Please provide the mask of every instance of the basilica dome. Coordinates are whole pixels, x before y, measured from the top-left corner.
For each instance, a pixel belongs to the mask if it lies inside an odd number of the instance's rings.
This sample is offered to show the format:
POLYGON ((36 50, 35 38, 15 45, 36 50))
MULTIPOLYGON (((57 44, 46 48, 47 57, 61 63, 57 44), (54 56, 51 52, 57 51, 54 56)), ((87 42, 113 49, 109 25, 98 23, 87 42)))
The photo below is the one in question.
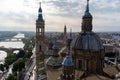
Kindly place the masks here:
POLYGON ((93 52, 97 52, 103 50, 103 47, 102 42, 97 34, 96 34, 92 32, 87 32, 85 33, 81 33, 72 41, 71 46, 72 44, 72 49, 76 50, 80 50, 93 52))

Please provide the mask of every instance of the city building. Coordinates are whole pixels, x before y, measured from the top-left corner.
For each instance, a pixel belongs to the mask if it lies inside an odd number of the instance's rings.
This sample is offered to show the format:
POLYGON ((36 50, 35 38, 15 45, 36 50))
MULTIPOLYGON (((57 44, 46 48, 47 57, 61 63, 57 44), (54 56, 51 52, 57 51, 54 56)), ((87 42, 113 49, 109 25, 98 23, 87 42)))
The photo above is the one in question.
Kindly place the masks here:
POLYGON ((45 58, 45 54, 43 53, 47 50, 45 50, 44 38, 44 21, 42 17, 42 12, 41 5, 39 9, 39 14, 38 18, 36 22, 36 75, 35 80, 85 80, 83 79, 90 80, 110 80, 115 78, 115 76, 118 72, 118 70, 116 70, 116 66, 105 66, 105 52, 104 47, 102 41, 98 35, 94 32, 92 31, 93 27, 92 23, 93 17, 89 11, 89 0, 87 0, 87 4, 85 12, 82 18, 82 22, 81 31, 76 38, 72 39, 72 35, 70 31, 70 37, 67 37, 67 30, 65 25, 64 29, 63 38, 63 44, 66 44, 62 47, 58 47, 62 44, 58 44, 58 40, 59 40, 57 37, 54 44, 49 43, 48 49, 52 50, 50 53, 49 58, 45 58))
POLYGON ((41 3, 40 2, 40 7, 38 13, 39 11, 38 18, 36 21, 36 52, 35 50, 36 56, 36 71, 35 69, 36 73, 35 76, 35 80, 47 80, 47 76, 44 63, 45 55, 44 57, 45 46, 44 42, 45 38, 44 40, 45 36, 44 33, 45 35, 45 25, 44 27, 45 23, 45 22, 42 15, 41 3))
POLYGON ((88 76, 89 74, 96 73, 102 74, 104 65, 104 49, 101 41, 98 35, 93 32, 92 29, 92 20, 93 18, 89 11, 89 1, 87 0, 87 5, 85 13, 82 19, 82 28, 80 33, 72 42, 72 54, 75 65, 75 68, 83 71, 84 72, 83 76, 88 76))

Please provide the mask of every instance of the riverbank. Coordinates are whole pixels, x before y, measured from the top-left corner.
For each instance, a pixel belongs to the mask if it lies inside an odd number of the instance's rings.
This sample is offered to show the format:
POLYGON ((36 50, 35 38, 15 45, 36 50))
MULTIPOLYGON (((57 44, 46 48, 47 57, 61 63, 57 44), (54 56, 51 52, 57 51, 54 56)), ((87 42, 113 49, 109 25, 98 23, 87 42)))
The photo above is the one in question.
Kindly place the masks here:
MULTIPOLYGON (((15 42, 11 41, 6 41, 8 42, 4 41, 1 41, 0 43, 0 47, 9 48, 23 48, 25 44, 21 41, 23 40, 19 41, 21 40, 17 41, 14 41, 15 42)), ((5 57, 7 56, 7 52, 3 50, 0 50, 0 63, 2 63, 3 65, 5 57)), ((18 38, 25 38, 24 34, 20 33, 16 34, 18 35, 13 36, 13 39, 15 40, 16 36, 18 38)), ((12 39, 12 38, 11 37, 11 39, 12 39)), ((15 52, 16 52, 16 51, 15 50, 15 52)))

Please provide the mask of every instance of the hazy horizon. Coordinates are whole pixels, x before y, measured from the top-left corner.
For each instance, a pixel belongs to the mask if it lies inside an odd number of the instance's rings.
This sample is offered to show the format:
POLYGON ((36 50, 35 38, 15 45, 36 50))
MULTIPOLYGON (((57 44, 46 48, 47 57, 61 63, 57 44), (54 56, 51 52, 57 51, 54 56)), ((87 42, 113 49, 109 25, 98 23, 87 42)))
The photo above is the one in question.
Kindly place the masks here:
MULTIPOLYGON (((17 31, 13 30, 15 31, 11 30, 0 30, 1 33, 2 31, 5 32, 3 31, 10 32, 19 32, 17 33, 22 32, 37 32, 35 31, 29 31, 25 30, 27 31, 23 30, 24 31, 20 30, 15 30, 17 31)), ((92 31, 97 33, 101 32, 100 33, 104 32, 102 33, 106 32, 105 33, 107 32, 110 33, 115 33, 113 32, 118 33, 120 33, 120 31, 92 31)), ((46 32, 50 33, 48 32, 52 33, 50 32, 57 33, 55 32, 62 33, 63 33, 63 31, 44 31, 46 32)), ((80 31, 76 32, 78 31, 72 31, 72 33, 78 33, 82 31, 80 31)), ((68 34, 70 31, 67 31, 68 34)))

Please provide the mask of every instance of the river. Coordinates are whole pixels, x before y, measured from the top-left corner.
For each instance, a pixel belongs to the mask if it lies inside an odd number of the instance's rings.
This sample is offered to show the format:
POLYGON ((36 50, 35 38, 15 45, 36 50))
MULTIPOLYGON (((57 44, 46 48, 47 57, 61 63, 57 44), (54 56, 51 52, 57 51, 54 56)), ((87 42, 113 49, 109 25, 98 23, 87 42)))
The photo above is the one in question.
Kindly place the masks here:
MULTIPOLYGON (((25 38, 24 34, 20 33, 17 34, 17 35, 13 37, 13 39, 10 40, 12 41, 4 41, 0 42, 0 47, 11 48, 23 48, 24 46, 24 44, 21 40, 23 38, 25 38), (20 39, 17 41, 18 40, 14 38, 21 38, 21 39, 20 39), (16 40, 16 41, 15 42, 15 40, 16 40)), ((7 55, 8 54, 4 51, 0 50, 0 63, 4 63, 4 60, 7 55)), ((19 51, 14 51, 14 53, 17 53, 19 51)))

